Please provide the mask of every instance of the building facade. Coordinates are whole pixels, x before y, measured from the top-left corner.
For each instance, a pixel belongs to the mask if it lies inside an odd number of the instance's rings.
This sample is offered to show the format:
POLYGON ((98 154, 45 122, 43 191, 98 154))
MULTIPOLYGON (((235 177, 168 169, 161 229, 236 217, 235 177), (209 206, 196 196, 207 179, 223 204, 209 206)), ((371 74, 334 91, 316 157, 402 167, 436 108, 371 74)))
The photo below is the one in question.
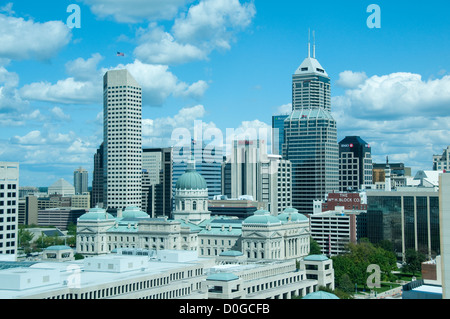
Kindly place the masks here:
POLYGON ((388 191, 367 190, 367 236, 372 243, 377 243, 383 240, 387 240, 391 242, 398 257, 404 258, 407 249, 413 249, 424 254, 429 258, 433 258, 440 253, 439 199, 438 190, 434 188, 416 187, 405 187, 407 188, 388 191))
POLYGON ((442 270, 441 275, 442 273, 441 281, 442 279, 442 299, 450 299, 450 238, 449 234, 450 226, 450 174, 446 173, 444 174, 440 174, 439 179, 439 217, 440 239, 441 252, 440 267, 442 270))
POLYGON ((339 153, 337 139, 337 129, 336 122, 331 114, 330 91, 330 79, 328 75, 315 57, 315 52, 311 58, 308 44, 308 55, 292 76, 292 113, 284 120, 284 133, 283 158, 292 162, 292 205, 302 213, 309 214, 313 212, 313 201, 324 199, 325 195, 339 189, 339 153))
POLYGON ((17 254, 18 227, 19 185, 19 164, 15 162, 0 162, 0 254, 10 256, 14 258, 17 254))
POLYGON ((315 214, 309 216, 311 233, 312 238, 318 243, 321 248, 321 253, 329 257, 341 254, 346 251, 346 245, 349 243, 356 243, 358 239, 357 228, 357 216, 359 212, 351 210, 344 210, 342 207, 337 209, 315 214))
POLYGON ((104 170, 104 207, 111 209, 122 209, 128 206, 134 206, 141 207, 142 203, 141 175, 142 171, 142 88, 125 68, 121 70, 112 70, 105 73, 103 81, 104 87, 103 93, 104 139, 103 143, 104 151, 104 170))
POLYGON ((363 140, 358 136, 348 136, 339 142, 339 159, 340 191, 356 191, 362 189, 364 186, 372 184, 372 161, 370 145, 363 140))
MULTIPOLYGON (((317 291, 322 286, 334 290, 334 273, 332 261, 324 256, 312 255, 300 260, 298 268, 295 260, 281 261, 265 261, 222 264, 215 258, 199 258, 191 251, 163 250, 154 251, 134 249, 120 249, 116 253, 77 260, 62 258, 58 263, 52 258, 41 262, 21 263, 5 265, 0 270, 0 298, 5 299, 175 299, 193 300, 206 299, 288 299, 302 297, 317 291)), ((58 253, 62 247, 53 247, 45 253, 53 254, 58 253)), ((173 314, 179 314, 181 310, 177 307, 173 314)), ((270 308, 265 310, 265 314, 270 313, 270 308)), ((262 303, 261 306, 268 307, 262 303)))
POLYGON ((272 116, 272 154, 278 155, 282 155, 282 149, 284 141, 284 120, 290 115, 288 114, 278 114, 280 115, 276 115, 272 116))
POLYGON ((73 185, 72 185, 64 179, 62 178, 61 178, 48 187, 48 194, 50 195, 54 195, 71 196, 75 195, 75 189, 73 185))
POLYGON ((339 164, 336 123, 330 113, 324 109, 320 108, 299 109, 292 112, 285 122, 285 140, 283 157, 292 162, 292 206, 296 208, 302 213, 311 214, 313 210, 313 200, 323 200, 326 194, 339 190, 339 164))
POLYGON ((275 260, 296 259, 305 256, 309 253, 309 224, 307 218, 292 208, 286 209, 275 216, 266 211, 261 209, 245 219, 240 219, 233 217, 216 216, 212 217, 208 207, 208 196, 206 180, 190 165, 185 173, 179 179, 176 185, 175 204, 173 219, 163 218, 153 218, 136 207, 128 207, 115 216, 100 208, 93 208, 87 213, 79 217, 77 223, 77 252, 87 256, 106 254, 116 249, 123 248, 195 250, 202 257, 215 257, 224 252, 231 250, 240 250, 249 260, 268 259, 275 260))
POLYGON ((226 159, 222 165, 222 193, 229 198, 238 198, 242 196, 249 196, 256 201, 267 203, 267 208, 274 216, 278 212, 284 209, 292 206, 292 190, 291 186, 292 172, 292 167, 291 162, 282 158, 281 155, 268 154, 265 142, 261 140, 234 140, 231 153, 226 159))
POLYGON ((94 155, 94 161, 93 178, 92 182, 91 201, 91 207, 97 207, 95 206, 103 207, 104 182, 103 181, 104 173, 103 169, 104 161, 103 157, 104 151, 103 142, 94 155))
POLYGON ((88 192, 88 171, 80 167, 74 171, 74 184, 75 194, 83 194, 88 192))
POLYGON ((148 173, 148 193, 147 208, 146 212, 153 217, 160 216, 164 216, 171 217, 171 213, 173 208, 173 194, 172 190, 173 170, 173 148, 144 148, 142 155, 142 170, 148 173))
POLYGON ((447 148, 443 150, 443 154, 437 154, 433 155, 433 170, 441 171, 443 170, 447 171, 450 167, 450 146, 447 146, 447 148))

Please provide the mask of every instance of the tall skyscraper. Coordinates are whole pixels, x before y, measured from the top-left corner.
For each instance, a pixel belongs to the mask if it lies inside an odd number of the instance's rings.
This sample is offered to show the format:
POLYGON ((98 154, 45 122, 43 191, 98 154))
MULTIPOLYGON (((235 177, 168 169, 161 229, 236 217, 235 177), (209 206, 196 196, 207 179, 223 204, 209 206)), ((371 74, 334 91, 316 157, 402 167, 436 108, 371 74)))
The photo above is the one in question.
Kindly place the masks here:
POLYGON ((104 150, 104 207, 108 209, 123 209, 128 206, 133 206, 141 208, 142 202, 142 107, 142 88, 126 69, 108 71, 104 76, 104 140, 103 144, 104 150))
POLYGON ((284 133, 283 158, 292 161, 292 205, 301 213, 311 214, 313 210, 313 201, 324 199, 325 195, 339 189, 339 153, 337 139, 337 129, 336 122, 330 112, 331 108, 330 99, 330 78, 324 69, 315 57, 315 44, 313 50, 313 55, 310 54, 310 45, 308 42, 308 55, 292 76, 292 112, 284 122, 284 133))
POLYGON ((103 207, 103 173, 103 166, 104 162, 103 157, 103 142, 94 155, 94 165, 93 176, 91 196, 91 207, 97 207, 95 206, 103 207))
POLYGON ((88 171, 80 167, 74 171, 74 182, 75 194, 82 194, 88 192, 88 171))
POLYGON ((149 193, 147 197, 147 208, 146 212, 151 216, 164 216, 171 217, 173 201, 172 194, 172 181, 173 159, 173 149, 170 147, 166 148, 144 148, 142 156, 142 168, 148 175, 148 183, 149 193))
POLYGON ((10 255, 14 261, 17 253, 18 226, 19 184, 19 164, 15 162, 0 162, 0 255, 10 255))
POLYGON ((339 142, 339 162, 340 184, 340 191, 356 191, 362 188, 363 185, 372 185, 372 170, 373 166, 372 162, 370 145, 363 140, 358 136, 348 136, 339 142))

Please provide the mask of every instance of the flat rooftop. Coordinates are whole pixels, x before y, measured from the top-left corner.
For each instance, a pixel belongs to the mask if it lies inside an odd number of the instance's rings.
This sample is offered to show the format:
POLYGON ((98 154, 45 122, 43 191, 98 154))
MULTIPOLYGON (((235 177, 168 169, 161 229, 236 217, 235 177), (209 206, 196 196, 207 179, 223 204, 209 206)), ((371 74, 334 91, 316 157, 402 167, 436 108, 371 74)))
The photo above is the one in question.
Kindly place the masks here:
POLYGON ((38 262, 27 264, 21 264, 16 267, 9 267, 0 271, 0 275, 7 279, 6 281, 0 280, 0 299, 13 299, 24 298, 41 293, 55 291, 67 287, 68 283, 73 282, 74 275, 77 275, 76 288, 83 288, 116 282, 123 280, 130 280, 144 276, 158 275, 178 269, 181 269, 198 264, 205 265, 209 265, 213 263, 215 259, 207 258, 182 258, 178 259, 170 258, 169 261, 161 259, 150 259, 146 256, 140 256, 112 254, 87 258, 80 260, 61 262, 38 262), (106 271, 102 269, 96 271, 94 266, 87 266, 87 263, 107 263, 111 264, 124 261, 128 265, 134 261, 135 265, 131 270, 127 270, 125 266, 115 271, 106 271), (50 275, 51 280, 39 285, 29 283, 30 279, 47 277, 50 275))

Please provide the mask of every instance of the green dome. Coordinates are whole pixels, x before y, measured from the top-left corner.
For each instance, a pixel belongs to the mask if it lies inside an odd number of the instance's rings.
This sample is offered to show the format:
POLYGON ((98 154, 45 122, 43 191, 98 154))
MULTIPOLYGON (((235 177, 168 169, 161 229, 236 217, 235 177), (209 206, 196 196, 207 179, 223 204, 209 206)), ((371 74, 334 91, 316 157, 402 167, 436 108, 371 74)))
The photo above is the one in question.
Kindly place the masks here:
POLYGON ((266 210, 260 210, 256 211, 253 216, 247 217, 243 222, 243 224, 280 224, 281 222, 278 218, 270 214, 270 212, 266 210))
POLYGON ((176 189, 207 189, 207 186, 206 181, 196 170, 192 169, 189 169, 177 180, 176 185, 176 189))
POLYGON ((280 220, 284 222, 291 220, 289 221, 308 221, 308 219, 305 215, 298 213, 298 210, 292 207, 288 207, 290 208, 287 208, 281 213, 277 216, 279 220, 280 220))
POLYGON ((122 212, 122 217, 125 218, 148 218, 149 216, 148 214, 138 209, 140 208, 132 206, 131 207, 124 208, 126 209, 122 212))
POLYGON ((95 207, 89 210, 89 212, 82 215, 77 219, 80 220, 110 220, 108 219, 114 220, 115 218, 111 214, 107 213, 104 209, 95 207))

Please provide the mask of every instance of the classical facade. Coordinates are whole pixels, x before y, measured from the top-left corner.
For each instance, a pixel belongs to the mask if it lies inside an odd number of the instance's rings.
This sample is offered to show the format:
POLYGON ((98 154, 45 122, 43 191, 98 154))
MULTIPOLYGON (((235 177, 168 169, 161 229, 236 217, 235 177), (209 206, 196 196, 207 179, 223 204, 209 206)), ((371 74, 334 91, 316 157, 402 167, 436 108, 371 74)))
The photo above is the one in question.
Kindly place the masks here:
POLYGON ((119 210, 117 216, 112 215, 102 208, 94 208, 79 218, 77 224, 77 252, 86 256, 92 256, 106 254, 121 248, 137 248, 153 250, 186 250, 197 251, 199 256, 204 257, 218 256, 224 252, 233 251, 238 251, 244 254, 248 260, 268 259, 273 260, 298 259, 309 254, 309 238, 310 234, 308 219, 294 208, 287 208, 281 214, 273 215, 262 209, 256 211, 254 215, 243 219, 227 216, 212 216, 208 210, 208 193, 205 180, 193 167, 189 167, 177 182, 175 196, 175 208, 173 212, 173 219, 164 218, 152 218, 137 207, 127 207, 123 211, 119 210))

